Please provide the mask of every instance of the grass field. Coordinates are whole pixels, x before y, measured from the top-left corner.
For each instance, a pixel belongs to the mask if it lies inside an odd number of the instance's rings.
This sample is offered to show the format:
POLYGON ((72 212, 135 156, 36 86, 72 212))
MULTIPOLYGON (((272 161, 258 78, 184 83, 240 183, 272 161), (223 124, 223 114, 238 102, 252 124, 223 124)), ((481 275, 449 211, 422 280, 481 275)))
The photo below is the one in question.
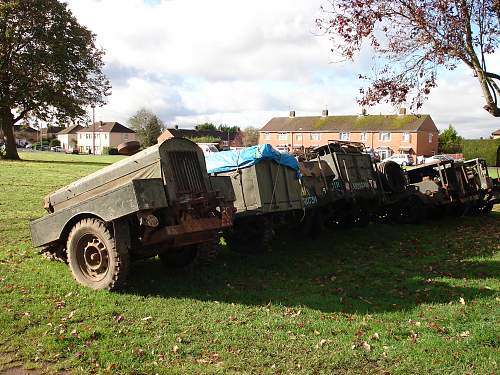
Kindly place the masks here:
POLYGON ((156 259, 134 263, 128 288, 121 293, 95 292, 76 285, 64 264, 45 260, 31 246, 27 221, 44 214, 41 203, 43 195, 120 158, 36 153, 25 153, 23 162, 0 162, 0 371, 13 367, 35 368, 49 372, 67 370, 77 373, 257 373, 424 374, 498 374, 500 366, 500 214, 498 210, 489 216, 448 219, 415 226, 371 224, 368 228, 326 234, 318 240, 307 241, 290 234, 274 244, 270 252, 262 256, 243 257, 224 248, 215 265, 203 270, 167 272, 156 259))

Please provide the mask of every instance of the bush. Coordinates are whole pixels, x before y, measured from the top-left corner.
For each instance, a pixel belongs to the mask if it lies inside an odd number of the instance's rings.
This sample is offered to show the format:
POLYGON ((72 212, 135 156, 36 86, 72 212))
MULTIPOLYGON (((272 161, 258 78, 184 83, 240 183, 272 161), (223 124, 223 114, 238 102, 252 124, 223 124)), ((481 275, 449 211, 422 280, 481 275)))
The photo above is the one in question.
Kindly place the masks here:
POLYGON ((119 155, 117 148, 109 147, 104 147, 103 150, 103 154, 110 155, 119 155))
POLYGON ((56 138, 52 139, 51 138, 49 145, 50 147, 59 146, 61 145, 61 142, 56 138))
POLYGON ((463 153, 466 160, 470 159, 479 158, 486 159, 487 165, 492 166, 496 165, 497 150, 500 145, 500 139, 487 139, 483 140, 463 140, 463 153))
POLYGON ((197 137, 192 137, 187 139, 189 139, 195 143, 218 143, 222 140, 218 138, 213 136, 199 136, 197 137))

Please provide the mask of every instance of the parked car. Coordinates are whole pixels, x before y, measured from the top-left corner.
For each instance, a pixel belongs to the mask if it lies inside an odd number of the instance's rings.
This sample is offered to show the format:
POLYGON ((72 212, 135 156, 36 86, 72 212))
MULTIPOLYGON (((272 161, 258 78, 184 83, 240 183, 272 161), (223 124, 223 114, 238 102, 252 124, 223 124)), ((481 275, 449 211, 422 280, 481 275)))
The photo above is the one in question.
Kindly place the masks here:
POLYGON ((207 155, 215 152, 219 152, 219 150, 214 143, 198 143, 198 146, 202 149, 203 153, 205 156, 207 155))
POLYGON ((449 156, 444 154, 439 154, 441 155, 436 155, 424 159, 424 163, 430 163, 439 161, 442 162, 450 161, 454 161, 454 159, 453 158, 449 156))
POLYGON ((393 154, 393 155, 383 160, 382 161, 382 162, 393 161, 402 166, 410 166, 414 164, 414 162, 412 156, 408 154, 393 154))
POLYGON ((56 152, 63 152, 63 148, 60 146, 54 146, 50 148, 51 151, 56 152))

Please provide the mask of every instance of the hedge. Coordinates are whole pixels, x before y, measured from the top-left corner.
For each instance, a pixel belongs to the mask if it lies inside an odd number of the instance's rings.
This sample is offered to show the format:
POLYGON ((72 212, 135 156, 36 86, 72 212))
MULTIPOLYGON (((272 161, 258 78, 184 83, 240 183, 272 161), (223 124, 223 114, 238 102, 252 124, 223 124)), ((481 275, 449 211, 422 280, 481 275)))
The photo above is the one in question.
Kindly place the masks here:
POLYGON ((109 147, 104 147, 103 150, 103 154, 108 155, 119 155, 117 148, 109 147))
POLYGON ((465 160, 480 158, 485 159, 489 166, 496 166, 497 150, 500 145, 500 139, 485 139, 483 140, 463 140, 463 152, 465 160))

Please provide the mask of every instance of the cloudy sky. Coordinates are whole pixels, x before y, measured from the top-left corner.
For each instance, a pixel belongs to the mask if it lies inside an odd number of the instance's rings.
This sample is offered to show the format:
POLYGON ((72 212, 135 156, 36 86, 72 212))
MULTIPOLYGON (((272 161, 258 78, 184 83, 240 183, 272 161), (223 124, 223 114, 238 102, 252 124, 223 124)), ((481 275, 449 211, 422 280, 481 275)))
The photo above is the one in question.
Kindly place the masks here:
MULTIPOLYGON (((325 0, 66 0, 80 22, 97 34, 98 44, 106 50, 106 72, 114 87, 107 106, 97 109, 96 120, 126 122, 139 107, 147 107, 157 113, 167 126, 191 127, 205 121, 221 124, 262 127, 271 117, 287 115, 290 108, 295 110, 298 115, 317 115, 327 106, 331 115, 359 114, 360 109, 355 100, 361 83, 356 77, 371 65, 370 55, 365 54, 355 62, 338 63, 330 51, 330 44, 327 38, 318 34, 313 21, 320 15, 319 9, 325 0)), ((494 119, 481 108, 484 104, 478 84, 468 70, 460 69, 442 75, 428 102, 419 113, 430 113, 440 129, 452 123, 462 135, 472 138, 488 137, 491 132, 500 128, 500 119, 494 119)), ((396 113, 392 107, 381 106, 368 109, 371 114, 396 113)), ((500 57, 494 61, 500 71, 500 57)))

